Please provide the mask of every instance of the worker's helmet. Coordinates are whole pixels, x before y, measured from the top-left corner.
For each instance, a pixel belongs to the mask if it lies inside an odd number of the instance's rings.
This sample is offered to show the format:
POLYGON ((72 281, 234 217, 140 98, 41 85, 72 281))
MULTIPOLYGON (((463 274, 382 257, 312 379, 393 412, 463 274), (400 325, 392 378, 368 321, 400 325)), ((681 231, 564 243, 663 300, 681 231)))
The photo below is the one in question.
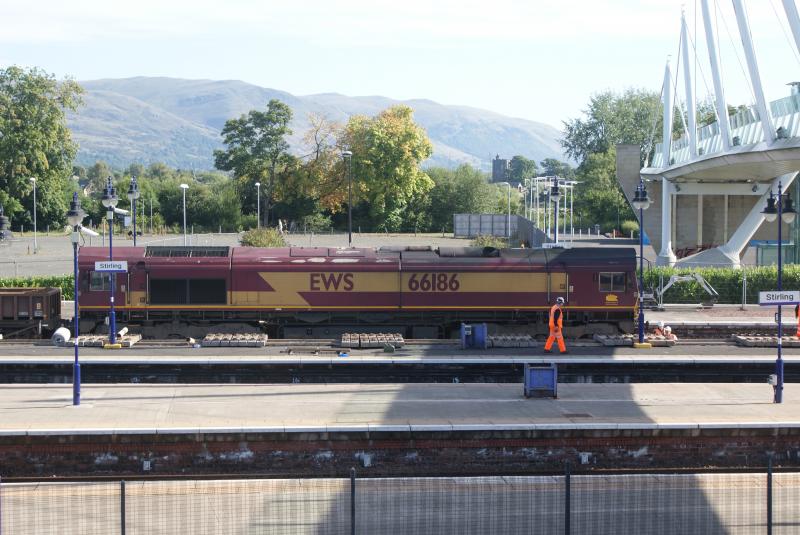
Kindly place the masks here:
POLYGON ((556 299, 556 303, 559 305, 563 305, 565 302, 564 298, 563 297, 559 297, 556 299))
POLYGON ((672 331, 671 327, 669 326, 668 326, 664 328, 664 332, 667 333, 671 333, 672 331))
POLYGON ((663 321, 659 321, 658 324, 658 328, 663 329, 664 329, 664 323, 663 321))

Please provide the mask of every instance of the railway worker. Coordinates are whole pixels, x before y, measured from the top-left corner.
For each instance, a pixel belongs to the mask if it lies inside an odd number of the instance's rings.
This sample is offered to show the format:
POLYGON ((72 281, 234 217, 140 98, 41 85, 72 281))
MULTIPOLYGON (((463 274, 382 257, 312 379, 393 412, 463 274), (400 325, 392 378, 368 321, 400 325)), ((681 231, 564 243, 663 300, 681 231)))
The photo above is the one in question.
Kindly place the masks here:
POLYGON ((799 339, 800 337, 800 304, 795 305, 795 314, 797 322, 797 326, 796 335, 799 339))
POLYGON ((565 301, 563 297, 558 297, 555 304, 551 307, 549 317, 549 336, 546 342, 544 349, 545 352, 550 353, 553 343, 557 341, 560 353, 567 353, 562 333, 563 323, 563 312, 561 308, 565 301))
POLYGON ((663 321, 659 321, 655 329, 654 330, 654 336, 664 336, 665 334, 665 329, 663 321))

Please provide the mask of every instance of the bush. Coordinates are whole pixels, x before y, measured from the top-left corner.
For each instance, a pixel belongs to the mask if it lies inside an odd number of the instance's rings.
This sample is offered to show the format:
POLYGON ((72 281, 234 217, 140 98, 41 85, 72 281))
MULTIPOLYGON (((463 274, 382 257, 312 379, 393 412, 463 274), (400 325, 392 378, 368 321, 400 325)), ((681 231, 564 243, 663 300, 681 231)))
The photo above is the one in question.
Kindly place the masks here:
POLYGON ((622 222, 621 226, 621 230, 624 236, 629 238, 632 234, 638 237, 639 225, 637 221, 626 220, 622 222))
POLYGON ((260 228, 258 229, 252 229, 246 232, 241 236, 240 241, 241 245, 251 247, 287 247, 287 243, 282 234, 273 228, 260 228))
POLYGON ((326 232, 330 230, 332 226, 331 218, 321 213, 316 213, 304 217, 301 224, 304 232, 326 232))
POLYGON ((508 243, 506 239, 499 237, 487 235, 479 235, 471 242, 471 246, 476 247, 491 247, 500 249, 508 247, 508 243))
POLYGON ((73 275, 60 275, 58 276, 48 276, 18 277, 0 278, 0 287, 56 287, 61 288, 62 294, 62 299, 71 301, 74 297, 74 280, 73 275))

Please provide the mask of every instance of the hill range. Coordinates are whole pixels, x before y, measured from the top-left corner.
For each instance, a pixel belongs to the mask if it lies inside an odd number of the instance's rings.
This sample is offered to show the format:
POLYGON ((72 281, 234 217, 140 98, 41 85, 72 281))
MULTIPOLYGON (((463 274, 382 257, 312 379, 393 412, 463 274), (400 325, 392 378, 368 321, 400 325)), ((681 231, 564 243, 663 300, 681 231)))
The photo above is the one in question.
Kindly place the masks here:
POLYGON ((400 101, 380 96, 350 97, 334 93, 300 96, 239 81, 190 80, 161 77, 136 77, 123 79, 105 79, 79 82, 86 90, 83 107, 68 116, 68 123, 80 147, 77 159, 79 164, 90 165, 101 159, 118 168, 137 162, 147 164, 160 161, 179 168, 213 169, 213 150, 222 147, 220 132, 226 120, 240 116, 252 109, 264 109, 269 99, 278 98, 293 109, 292 134, 289 139, 293 152, 301 154, 303 133, 308 129, 308 114, 320 113, 335 121, 344 122, 353 114, 374 115, 392 105, 402 103, 414 108, 415 120, 426 130, 434 146, 434 154, 426 164, 453 167, 464 162, 483 169, 490 169, 490 160, 497 154, 505 158, 518 154, 540 161, 548 157, 564 159, 558 140, 561 133, 551 125, 505 116, 478 108, 445 105, 422 99, 400 101))

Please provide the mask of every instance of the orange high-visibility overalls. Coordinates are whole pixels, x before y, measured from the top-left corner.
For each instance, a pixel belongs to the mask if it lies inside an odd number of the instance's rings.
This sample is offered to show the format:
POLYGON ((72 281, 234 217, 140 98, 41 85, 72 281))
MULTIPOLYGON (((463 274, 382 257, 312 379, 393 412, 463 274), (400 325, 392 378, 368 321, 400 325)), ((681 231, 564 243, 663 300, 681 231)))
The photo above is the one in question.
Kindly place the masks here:
POLYGON ((797 328, 796 335, 799 339, 800 337, 800 305, 796 305, 795 308, 795 313, 797 321, 797 328))
POLYGON ((566 349, 562 333, 563 321, 563 314, 560 305, 556 304, 551 307, 549 317, 549 335, 544 348, 545 351, 550 351, 554 342, 557 341, 560 353, 565 353, 566 349))

